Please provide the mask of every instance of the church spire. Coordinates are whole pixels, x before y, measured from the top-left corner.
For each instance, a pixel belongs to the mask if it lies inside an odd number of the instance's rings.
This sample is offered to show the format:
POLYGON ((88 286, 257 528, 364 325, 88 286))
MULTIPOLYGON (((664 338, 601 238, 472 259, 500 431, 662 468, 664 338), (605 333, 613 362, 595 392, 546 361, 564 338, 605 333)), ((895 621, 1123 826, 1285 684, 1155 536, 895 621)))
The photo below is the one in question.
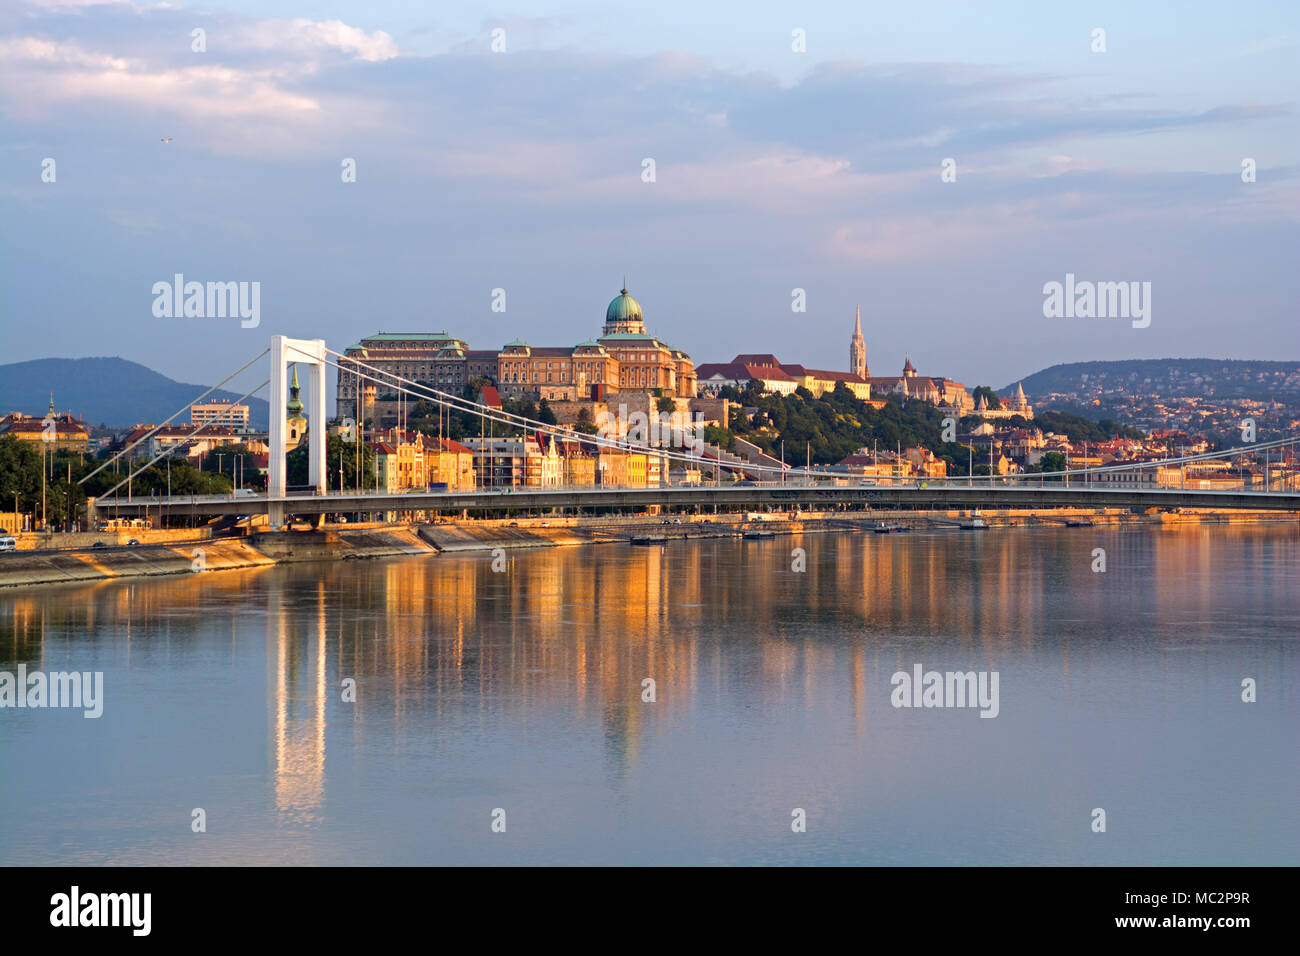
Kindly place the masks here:
POLYGON ((850 353, 850 372, 856 374, 865 379, 870 375, 867 364, 865 344, 861 329, 860 314, 860 306, 855 306, 855 331, 851 340, 850 353))
POLYGON ((300 387, 297 374, 296 363, 292 365, 292 380, 290 384, 290 397, 287 403, 287 409, 290 418, 302 416, 303 404, 300 399, 300 387))

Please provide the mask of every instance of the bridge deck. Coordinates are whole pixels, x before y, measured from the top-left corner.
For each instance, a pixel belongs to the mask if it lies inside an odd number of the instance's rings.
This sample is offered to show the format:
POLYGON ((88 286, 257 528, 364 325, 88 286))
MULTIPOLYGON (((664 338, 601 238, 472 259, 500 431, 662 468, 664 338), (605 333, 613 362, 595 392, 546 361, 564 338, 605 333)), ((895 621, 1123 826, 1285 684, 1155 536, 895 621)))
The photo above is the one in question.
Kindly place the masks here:
POLYGON ((1114 488, 1080 485, 965 485, 930 483, 925 487, 917 485, 876 486, 776 485, 744 486, 677 486, 657 488, 564 488, 425 493, 335 493, 313 496, 179 496, 105 500, 94 503, 98 512, 125 516, 164 515, 214 516, 264 514, 272 503, 283 503, 286 514, 306 516, 333 513, 428 510, 439 511, 480 510, 515 511, 564 507, 632 509, 656 505, 685 507, 718 505, 736 509, 754 506, 831 506, 840 504, 931 509, 1084 507, 1092 508, 1139 507, 1300 511, 1300 492, 1114 488))

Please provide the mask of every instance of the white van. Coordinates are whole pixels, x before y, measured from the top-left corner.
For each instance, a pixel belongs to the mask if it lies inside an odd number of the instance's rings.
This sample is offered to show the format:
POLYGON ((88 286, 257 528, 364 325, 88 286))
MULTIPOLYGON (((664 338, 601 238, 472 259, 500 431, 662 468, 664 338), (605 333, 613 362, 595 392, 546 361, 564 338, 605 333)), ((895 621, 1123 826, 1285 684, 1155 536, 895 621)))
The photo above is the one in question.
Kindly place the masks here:
POLYGON ((0 535, 0 552, 16 551, 17 547, 17 543, 14 537, 6 535, 0 535))

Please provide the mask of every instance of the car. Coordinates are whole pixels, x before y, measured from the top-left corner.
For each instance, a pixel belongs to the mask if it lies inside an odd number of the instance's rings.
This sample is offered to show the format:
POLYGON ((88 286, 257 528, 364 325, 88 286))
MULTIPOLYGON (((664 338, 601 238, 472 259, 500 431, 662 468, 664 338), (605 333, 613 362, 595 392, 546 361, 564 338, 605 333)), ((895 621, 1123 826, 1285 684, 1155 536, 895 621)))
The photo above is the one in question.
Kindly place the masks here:
POLYGON ((137 539, 133 538, 127 541, 127 546, 137 546, 141 543, 137 539))
POLYGON ((98 549, 107 548, 108 546, 106 542, 102 541, 95 541, 91 548, 98 549))
POLYGON ((676 519, 675 519, 673 523, 678 525, 683 524, 682 519, 678 518, 676 519))
POLYGON ((0 536, 0 552, 15 551, 17 547, 17 543, 15 538, 11 536, 6 535, 4 536, 0 536))

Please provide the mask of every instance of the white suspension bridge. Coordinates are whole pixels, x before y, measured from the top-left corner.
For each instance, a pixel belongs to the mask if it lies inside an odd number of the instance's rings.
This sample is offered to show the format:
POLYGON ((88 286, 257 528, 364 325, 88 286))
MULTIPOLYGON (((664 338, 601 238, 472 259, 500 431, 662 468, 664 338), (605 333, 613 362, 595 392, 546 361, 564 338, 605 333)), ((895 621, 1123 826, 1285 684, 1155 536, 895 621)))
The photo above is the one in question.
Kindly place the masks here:
MULTIPOLYGON (((1296 436, 1181 457, 1029 475, 901 479, 864 477, 778 463, 727 461, 695 440, 673 448, 608 434, 588 435, 474 402, 329 349, 323 340, 304 340, 275 335, 269 347, 196 398, 198 402, 269 355, 270 377, 232 404, 247 400, 269 386, 269 479, 264 494, 132 496, 131 480, 175 450, 175 446, 157 453, 92 502, 95 513, 126 517, 248 517, 265 513, 272 528, 281 528, 295 516, 393 512, 528 511, 554 509, 642 509, 654 505, 678 508, 717 506, 727 509, 804 506, 823 509, 835 506, 926 509, 1073 508, 1241 509, 1300 512, 1300 488, 1296 487, 1294 464, 1296 436), (380 489, 326 489, 326 371, 329 367, 417 401, 480 418, 484 431, 489 424, 617 451, 640 452, 711 475, 706 482, 640 488, 596 486, 514 487, 477 486, 471 490, 393 492, 380 489), (289 488, 286 462, 288 369, 292 363, 308 366, 307 488, 289 488), (1240 488, 1217 482, 1214 488, 1166 487, 1158 478, 1160 471, 1215 461, 1242 462, 1240 488)), ((134 466, 133 451, 190 408, 188 403, 88 474, 82 482, 121 461, 134 466)), ((196 426, 178 444, 203 439, 205 430, 222 422, 219 418, 196 426)), ((353 438, 360 443, 362 428, 358 423, 353 438)))

